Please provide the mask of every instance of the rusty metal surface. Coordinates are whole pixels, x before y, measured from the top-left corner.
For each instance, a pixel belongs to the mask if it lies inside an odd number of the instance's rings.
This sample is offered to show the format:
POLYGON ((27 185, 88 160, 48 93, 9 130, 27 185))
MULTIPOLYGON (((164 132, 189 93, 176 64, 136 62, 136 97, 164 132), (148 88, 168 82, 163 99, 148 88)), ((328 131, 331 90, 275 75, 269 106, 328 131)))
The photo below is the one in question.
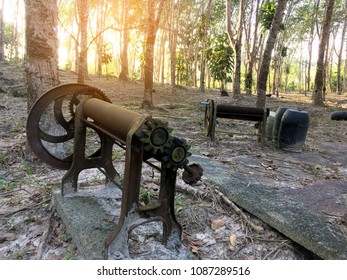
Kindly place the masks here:
POLYGON ((79 103, 81 96, 90 96, 110 102, 110 101, 101 90, 95 88, 84 84, 68 84, 53 88, 44 94, 35 102, 30 111, 27 119, 26 130, 28 143, 35 155, 49 165, 59 169, 69 169, 72 163, 73 154, 68 154, 62 158, 57 157, 44 143, 58 144, 66 142, 74 138, 74 115, 73 107, 79 103), (50 127, 55 119, 57 125, 63 133, 58 134, 53 131, 43 131, 43 125, 50 127), (69 116, 63 114, 63 102, 70 104, 68 106, 69 116))
POLYGON ((171 135, 172 130, 167 123, 154 119, 148 115, 143 115, 111 104, 109 99, 98 89, 84 85, 76 84, 71 84, 58 87, 51 90, 38 99, 34 105, 29 115, 27 125, 28 142, 35 154, 44 161, 54 167, 68 170, 62 180, 62 195, 75 192, 78 188, 78 177, 81 171, 91 168, 99 168, 107 179, 119 186, 120 178, 112 163, 112 153, 113 145, 116 144, 126 150, 125 168, 123 181, 120 187, 122 194, 121 212, 118 223, 109 235, 105 241, 105 258, 114 257, 129 258, 127 245, 129 233, 137 227, 143 224, 155 221, 161 222, 163 226, 163 244, 173 235, 177 235, 176 239, 180 241, 181 227, 175 218, 174 204, 177 169, 184 168, 184 180, 191 184, 200 180, 203 171, 200 165, 188 165, 188 158, 191 154, 189 151, 190 147, 184 139, 180 139, 171 135), (140 206, 139 199, 142 164, 146 162, 161 172, 160 184, 159 199, 157 204, 144 207, 140 206), (73 151, 67 158, 58 158, 46 148, 43 142, 56 143, 63 143, 70 140, 74 140, 73 151), (65 133, 61 135, 49 134, 43 131, 40 126, 43 120, 45 111, 50 105, 52 107, 54 120, 65 133), (91 155, 87 155, 86 151, 88 127, 96 132, 100 140, 100 148, 91 155), (150 158, 157 159, 160 167, 148 162, 150 158), (70 115, 70 119, 66 118, 65 113, 66 109, 70 115), (111 246, 115 247, 111 256, 109 250, 111 246), (63 106, 68 102, 67 109, 63 106))
POLYGON ((113 104, 102 101, 98 99, 93 98, 86 101, 84 105, 84 111, 85 115, 94 120, 95 123, 98 124, 115 135, 118 138, 124 140, 126 139, 128 133, 138 120, 147 117, 140 114, 120 107, 113 104))

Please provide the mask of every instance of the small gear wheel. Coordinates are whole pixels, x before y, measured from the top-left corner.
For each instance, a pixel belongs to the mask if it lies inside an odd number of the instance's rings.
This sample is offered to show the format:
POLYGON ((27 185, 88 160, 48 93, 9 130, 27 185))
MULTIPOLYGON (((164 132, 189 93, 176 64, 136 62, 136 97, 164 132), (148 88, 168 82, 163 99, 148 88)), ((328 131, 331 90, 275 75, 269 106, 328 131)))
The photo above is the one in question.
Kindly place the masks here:
POLYGON ((146 128, 142 130, 142 135, 139 139, 145 144, 144 149, 145 151, 155 155, 159 153, 164 153, 164 150, 170 146, 170 142, 172 129, 168 127, 168 123, 159 120, 155 120, 151 119, 145 123, 146 128))
POLYGON ((162 157, 162 163, 164 167, 176 170, 176 169, 181 168, 188 164, 188 158, 191 154, 191 153, 187 151, 190 149, 190 145, 188 144, 186 140, 173 137, 170 142, 170 147, 164 150, 164 153, 162 157))

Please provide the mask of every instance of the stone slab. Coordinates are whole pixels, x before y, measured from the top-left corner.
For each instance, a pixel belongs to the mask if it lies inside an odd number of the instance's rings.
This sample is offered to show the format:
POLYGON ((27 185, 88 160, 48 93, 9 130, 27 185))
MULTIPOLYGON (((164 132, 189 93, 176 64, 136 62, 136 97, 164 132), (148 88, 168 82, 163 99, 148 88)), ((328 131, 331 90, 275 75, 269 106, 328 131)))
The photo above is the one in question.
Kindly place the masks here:
POLYGON ((204 177, 213 184, 218 185, 221 191, 226 195, 234 202, 240 206, 294 241, 311 251, 323 259, 347 259, 347 237, 335 227, 321 214, 311 210, 302 203, 294 200, 287 196, 279 193, 263 184, 253 180, 249 180, 245 174, 241 174, 230 170, 228 166, 210 158, 198 155, 192 155, 188 161, 200 164, 204 170, 204 177))
MULTIPOLYGON (((115 186, 110 183, 105 186, 95 186, 84 189, 80 189, 77 193, 62 196, 60 191, 53 192, 53 203, 56 208, 58 215, 60 216, 79 251, 81 258, 91 260, 104 259, 104 241, 118 222, 120 214, 122 192, 115 186)), ((124 244, 124 238, 116 239, 115 241, 120 240, 122 244, 111 244, 109 251, 109 259, 162 259, 166 260, 171 259, 195 259, 194 255, 180 242, 179 233, 170 235, 169 239, 166 245, 162 244, 162 224, 150 222, 136 228, 132 231, 131 238, 127 239, 129 244, 124 244), (131 256, 120 254, 122 251, 120 247, 126 247, 126 252, 131 251, 131 256), (131 246, 136 247, 137 241, 140 245, 141 250, 131 250, 131 246)))
POLYGON ((63 197, 60 191, 55 191, 53 194, 53 203, 59 216, 63 221, 68 233, 70 234, 81 255, 84 259, 88 259, 92 260, 97 259, 103 259, 104 247, 104 241, 116 224, 109 218, 115 216, 119 216, 121 193, 118 188, 112 187, 97 187, 92 190, 82 190, 76 193, 67 195, 63 197), (110 204, 105 203, 106 200, 113 201, 114 207, 111 208, 110 204))

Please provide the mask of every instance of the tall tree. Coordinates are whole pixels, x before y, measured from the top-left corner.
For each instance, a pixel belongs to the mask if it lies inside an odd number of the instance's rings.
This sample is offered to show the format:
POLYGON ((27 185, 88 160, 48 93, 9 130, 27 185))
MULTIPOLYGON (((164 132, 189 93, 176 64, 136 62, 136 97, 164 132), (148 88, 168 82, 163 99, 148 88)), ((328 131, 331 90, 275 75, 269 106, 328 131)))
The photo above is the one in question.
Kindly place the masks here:
POLYGON ((247 0, 239 0, 239 8, 238 19, 236 27, 236 36, 234 36, 234 31, 232 27, 232 20, 231 22, 232 14, 232 7, 233 5, 231 0, 226 0, 226 12, 227 32, 232 46, 234 50, 234 59, 235 63, 234 67, 233 92, 233 97, 237 97, 240 93, 241 77, 241 60, 242 44, 243 24, 243 20, 245 11, 245 7, 247 3, 247 0))
POLYGON ((311 69, 312 55, 313 45, 315 25, 316 25, 318 20, 317 17, 320 1, 321 0, 316 0, 315 3, 315 7, 312 13, 311 20, 312 23, 311 24, 309 42, 308 46, 309 50, 309 57, 307 71, 307 91, 310 91, 311 87, 311 69))
POLYGON ((0 3, 0 61, 3 61, 4 59, 4 23, 3 18, 4 4, 4 0, 1 0, 0 3))
POLYGON ((260 69, 257 81, 257 97, 256 106, 261 108, 265 107, 266 101, 266 86, 268 78, 269 71, 271 58, 271 54, 273 50, 277 37, 283 17, 286 6, 288 0, 278 0, 277 6, 275 12, 272 22, 269 34, 264 51, 261 62, 260 69))
POLYGON ((154 65, 153 67, 154 53, 154 47, 156 39, 156 35, 158 28, 160 19, 164 6, 165 0, 160 0, 160 1, 156 10, 156 0, 147 0, 147 13, 148 11, 147 20, 147 24, 145 48, 145 53, 144 76, 144 96, 142 104, 142 107, 149 108, 153 107, 153 101, 152 96, 153 90, 153 73, 154 65))
POLYGON ((259 8, 264 0, 256 0, 256 3, 255 8, 252 2, 251 5, 251 15, 252 15, 254 11, 254 25, 253 36, 251 36, 251 20, 248 22, 249 26, 248 30, 249 30, 247 38, 246 48, 247 52, 247 60, 245 81, 245 85, 246 95, 251 95, 252 93, 253 79, 253 73, 257 55, 259 49, 258 46, 258 35, 259 29, 258 31, 259 19, 259 8), (250 42, 252 37, 253 39, 252 43, 250 42))
POLYGON ((342 72, 342 57, 344 45, 346 39, 347 23, 347 0, 345 0, 344 9, 344 11, 342 23, 342 31, 341 36, 340 47, 337 54, 338 58, 337 71, 337 91, 339 95, 341 95, 343 91, 343 81, 342 72))
POLYGON ((28 109, 30 109, 32 105, 41 94, 59 83, 58 70, 58 60, 57 15, 57 0, 25 0, 25 7, 26 12, 25 16, 26 30, 26 69, 27 77, 28 99, 28 109))
MULTIPOLYGON (((206 12, 202 14, 201 18, 202 20, 200 30, 200 39, 202 43, 202 50, 206 49, 208 37, 208 30, 210 22, 212 4, 212 0, 209 0, 207 5, 206 12)), ((200 72, 200 90, 201 92, 205 92, 205 80, 206 60, 206 56, 204 51, 201 53, 200 72)))
POLYGON ((88 63, 87 59, 88 51, 88 44, 87 46, 88 35, 87 31, 89 15, 89 1, 91 0, 77 0, 78 13, 79 17, 80 38, 79 46, 80 48, 79 52, 78 65, 78 78, 77 82, 80 83, 84 83, 85 78, 88 74, 88 63))
POLYGON ((324 66, 325 66, 324 62, 326 51, 327 44, 329 37, 332 15, 334 7, 335 0, 326 0, 326 7, 324 17, 321 34, 320 39, 316 69, 316 73, 315 77, 313 97, 313 104, 319 106, 324 106, 324 96, 323 98, 324 91, 323 86, 324 88, 324 66))
POLYGON ((170 25, 171 27, 169 33, 169 38, 170 60, 170 79, 171 77, 170 83, 173 88, 176 84, 176 57, 178 29, 179 17, 182 5, 182 0, 175 1, 173 0, 169 3, 171 3, 170 16, 170 25))
POLYGON ((122 16, 123 24, 122 38, 121 59, 121 71, 119 77, 122 80, 127 81, 129 78, 128 56, 129 35, 129 22, 128 18, 130 5, 130 1, 126 0, 123 0, 122 16))

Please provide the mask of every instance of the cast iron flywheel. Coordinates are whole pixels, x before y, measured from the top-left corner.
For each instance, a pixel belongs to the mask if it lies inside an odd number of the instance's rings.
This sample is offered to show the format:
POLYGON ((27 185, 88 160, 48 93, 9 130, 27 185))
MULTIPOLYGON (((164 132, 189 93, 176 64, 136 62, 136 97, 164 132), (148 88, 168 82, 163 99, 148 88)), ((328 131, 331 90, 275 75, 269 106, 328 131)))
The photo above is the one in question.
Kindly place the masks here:
POLYGON ((97 98, 111 103, 110 99, 100 90, 94 87, 83 84, 74 83, 58 86, 44 93, 33 105, 29 113, 26 127, 28 143, 35 155, 51 166, 59 169, 68 170, 72 164, 73 154, 73 149, 68 150, 63 152, 61 156, 56 155, 55 150, 64 149, 63 144, 74 138, 74 109, 84 97, 97 98))

